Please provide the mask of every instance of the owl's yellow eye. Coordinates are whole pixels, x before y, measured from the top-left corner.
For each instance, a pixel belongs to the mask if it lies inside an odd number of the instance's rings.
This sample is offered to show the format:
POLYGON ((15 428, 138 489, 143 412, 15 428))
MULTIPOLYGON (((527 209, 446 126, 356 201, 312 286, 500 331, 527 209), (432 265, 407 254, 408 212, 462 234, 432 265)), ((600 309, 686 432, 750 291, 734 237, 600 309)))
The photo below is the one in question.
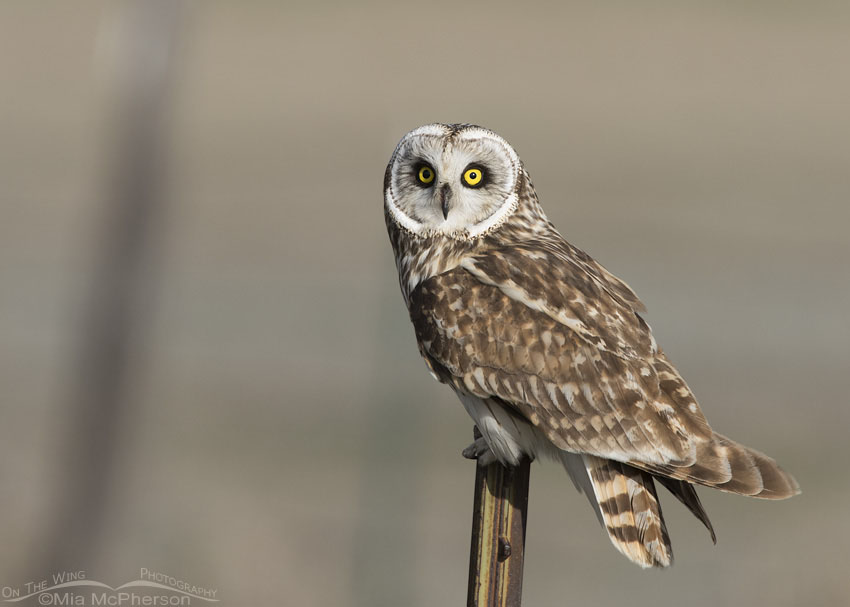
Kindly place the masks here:
POLYGON ((427 166, 422 166, 419 170, 417 175, 420 183, 426 185, 430 185, 434 181, 435 175, 434 170, 427 166))
POLYGON ((483 170, 479 167, 469 167, 463 174, 463 180, 464 184, 470 187, 477 187, 483 184, 483 179, 484 175, 483 170))

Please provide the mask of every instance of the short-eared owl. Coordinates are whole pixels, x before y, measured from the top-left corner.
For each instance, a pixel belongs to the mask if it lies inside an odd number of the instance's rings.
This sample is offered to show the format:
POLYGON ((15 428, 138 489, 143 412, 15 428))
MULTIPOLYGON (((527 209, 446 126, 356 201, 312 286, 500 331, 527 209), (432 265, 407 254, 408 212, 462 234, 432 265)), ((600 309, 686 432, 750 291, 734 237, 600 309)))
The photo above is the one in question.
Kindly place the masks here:
POLYGON ((472 125, 429 124, 409 132, 398 144, 386 170, 384 184, 385 217, 404 296, 421 353, 433 376, 453 389, 483 435, 464 452, 482 463, 517 464, 522 455, 547 457, 562 463, 577 487, 586 494, 616 548, 640 567, 666 567, 673 561, 671 548, 654 483, 657 479, 715 535, 693 485, 700 485, 749 496, 780 500, 799 493, 797 482, 770 458, 712 431, 692 392, 656 342, 642 315, 645 308, 631 289, 585 253, 569 244, 546 218, 527 173, 513 148, 494 132, 472 125))

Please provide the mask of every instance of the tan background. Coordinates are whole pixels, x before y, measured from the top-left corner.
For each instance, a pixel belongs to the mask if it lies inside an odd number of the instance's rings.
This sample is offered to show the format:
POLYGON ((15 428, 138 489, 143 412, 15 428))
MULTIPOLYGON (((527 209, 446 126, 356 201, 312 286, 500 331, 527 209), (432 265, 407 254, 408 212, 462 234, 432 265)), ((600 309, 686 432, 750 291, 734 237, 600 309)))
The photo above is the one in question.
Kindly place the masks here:
MULTIPOLYGON (((777 458, 801 482, 803 495, 788 502, 768 503, 702 490, 701 495, 718 532, 718 545, 666 492, 662 497, 677 560, 669 572, 642 572, 616 553, 564 473, 551 464, 533 466, 524 597, 526 605, 848 605, 850 561, 847 467, 850 263, 850 6, 845 2, 652 2, 596 3, 418 3, 198 2, 189 5, 180 38, 167 139, 165 205, 157 220, 144 336, 135 342, 126 385, 130 395, 116 438, 101 539, 76 568, 116 586, 146 567, 217 589, 224 605, 457 605, 465 600, 473 467, 458 454, 471 438, 471 424, 453 395, 430 378, 419 358, 400 295, 381 211, 381 179, 392 148, 405 131, 429 121, 468 121, 488 126, 506 137, 523 157, 549 215, 565 236, 626 280, 645 301, 656 336, 691 384, 714 427, 777 458)), ((110 98, 103 83, 104 37, 117 3, 19 1, 0 4, 0 527, 0 586, 41 577, 36 555, 60 498, 56 498, 68 399, 104 206, 110 98)))

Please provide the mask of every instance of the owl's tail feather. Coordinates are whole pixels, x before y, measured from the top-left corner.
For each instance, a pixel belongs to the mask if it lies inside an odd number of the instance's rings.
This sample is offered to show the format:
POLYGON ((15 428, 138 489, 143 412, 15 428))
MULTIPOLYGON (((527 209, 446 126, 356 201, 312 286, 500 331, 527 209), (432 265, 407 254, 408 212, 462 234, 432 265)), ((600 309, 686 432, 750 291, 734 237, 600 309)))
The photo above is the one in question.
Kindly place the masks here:
POLYGON ((799 485, 793 477, 782 469, 773 459, 757 451, 740 444, 720 434, 714 433, 711 441, 702 444, 697 450, 695 463, 690 466, 679 467, 670 465, 651 465, 634 462, 635 465, 654 474, 718 489, 727 492, 767 499, 784 499, 800 493, 799 485))
POLYGON ((692 514, 702 522, 709 532, 712 540, 715 545, 717 541, 715 532, 706 512, 705 511, 693 485, 687 482, 662 476, 653 477, 660 482, 663 486, 691 511, 692 514))
POLYGON ((670 566, 673 559, 670 541, 651 474, 626 464, 589 455, 582 455, 583 459, 605 528, 611 541, 620 552, 632 561, 644 568, 670 566))
POLYGON ((669 566, 674 558, 653 480, 657 479, 705 525, 716 544, 716 537, 710 521, 697 495, 694 483, 733 493, 768 499, 783 499, 800 493, 796 480, 765 455, 716 433, 697 449, 696 462, 689 466, 655 465, 641 462, 624 463, 588 455, 567 454, 564 464, 577 486, 589 496, 614 546, 629 559, 644 568, 669 566), (582 474, 579 462, 583 463, 587 475, 582 474))

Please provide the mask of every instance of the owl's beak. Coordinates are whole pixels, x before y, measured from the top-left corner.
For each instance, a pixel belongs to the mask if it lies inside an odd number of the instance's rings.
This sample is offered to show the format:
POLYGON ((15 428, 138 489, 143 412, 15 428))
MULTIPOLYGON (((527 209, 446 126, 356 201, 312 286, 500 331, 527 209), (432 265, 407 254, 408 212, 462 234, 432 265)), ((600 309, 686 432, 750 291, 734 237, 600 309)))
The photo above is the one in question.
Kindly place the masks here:
POLYGON ((441 208, 444 219, 447 219, 450 207, 450 203, 452 196, 452 192, 451 188, 449 184, 443 184, 439 191, 439 195, 441 204, 441 208))

